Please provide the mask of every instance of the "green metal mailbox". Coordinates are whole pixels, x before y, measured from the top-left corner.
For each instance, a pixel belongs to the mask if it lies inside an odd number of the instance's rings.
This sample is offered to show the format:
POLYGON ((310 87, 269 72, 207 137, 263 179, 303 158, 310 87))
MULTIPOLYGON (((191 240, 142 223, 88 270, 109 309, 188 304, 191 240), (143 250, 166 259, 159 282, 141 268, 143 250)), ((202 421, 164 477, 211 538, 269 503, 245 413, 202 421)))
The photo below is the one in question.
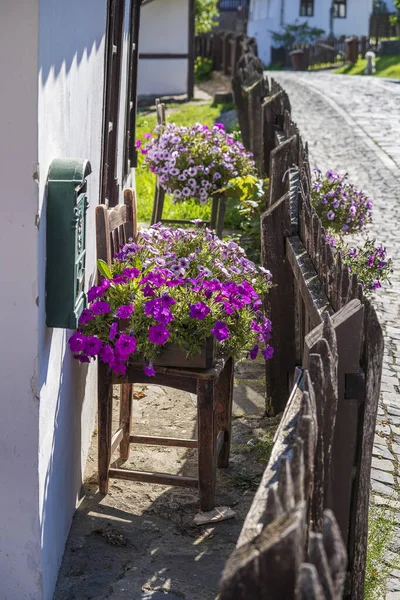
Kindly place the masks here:
POLYGON ((47 219, 46 242, 46 323, 47 327, 76 329, 79 317, 87 302, 86 295, 84 291, 86 251, 86 215, 88 204, 86 193, 86 178, 91 172, 91 167, 88 160, 65 158, 52 160, 49 170, 47 186, 47 208, 46 215, 47 219))

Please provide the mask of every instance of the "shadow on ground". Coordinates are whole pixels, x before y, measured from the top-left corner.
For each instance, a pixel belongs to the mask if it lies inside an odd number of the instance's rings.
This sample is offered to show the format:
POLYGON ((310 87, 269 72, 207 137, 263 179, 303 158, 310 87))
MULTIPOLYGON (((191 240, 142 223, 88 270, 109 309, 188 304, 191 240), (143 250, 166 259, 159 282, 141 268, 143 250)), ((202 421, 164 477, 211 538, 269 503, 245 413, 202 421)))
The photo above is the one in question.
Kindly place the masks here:
MULTIPOLYGON (((230 468, 218 471, 216 506, 228 506, 235 510, 236 518, 213 525, 197 526, 192 519, 199 510, 197 490, 112 480, 109 493, 105 498, 98 493, 96 484, 97 438, 95 433, 88 460, 81 501, 74 518, 58 580, 54 600, 83 600, 87 599, 138 600, 211 600, 217 596, 219 579, 226 560, 233 550, 268 458, 277 421, 264 417, 264 364, 244 361, 236 365, 235 378, 233 437, 230 468)), ((133 410, 133 429, 136 434, 161 435, 173 437, 196 437, 196 400, 193 395, 168 388, 151 386, 136 386, 133 410)), ((196 477, 196 450, 189 449, 132 445, 130 457, 124 467, 175 473, 196 477)), ((117 426, 118 408, 118 390, 116 386, 114 401, 114 430, 117 426)))

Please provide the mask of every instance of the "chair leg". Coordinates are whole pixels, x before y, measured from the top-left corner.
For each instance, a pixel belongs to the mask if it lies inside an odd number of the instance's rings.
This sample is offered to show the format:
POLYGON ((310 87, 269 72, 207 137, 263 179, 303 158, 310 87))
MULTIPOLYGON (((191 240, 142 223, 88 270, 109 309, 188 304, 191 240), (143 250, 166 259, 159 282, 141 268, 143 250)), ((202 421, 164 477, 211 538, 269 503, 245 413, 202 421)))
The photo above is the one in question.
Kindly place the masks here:
POLYGON ((233 359, 229 358, 215 386, 216 418, 216 432, 224 431, 224 441, 221 450, 217 459, 217 464, 218 468, 228 468, 229 462, 231 439, 231 423, 232 411, 233 389, 234 372, 233 365, 233 359))
POLYGON ((132 402, 133 384, 122 384, 120 387, 120 427, 123 426, 123 439, 121 440, 119 449, 120 457, 123 461, 128 460, 130 451, 131 416, 132 414, 132 402))
POLYGON ((98 479, 100 494, 108 494, 109 478, 109 468, 111 460, 112 415, 112 387, 107 366, 100 361, 98 363, 98 479))
POLYGON ((217 220, 219 208, 219 204, 220 200, 218 196, 214 196, 212 200, 211 212, 210 221, 210 229, 215 231, 217 224, 217 220))
POLYGON ((198 423, 198 461, 199 487, 200 507, 201 511, 209 511, 213 509, 215 504, 215 485, 216 473, 215 450, 216 443, 214 421, 214 415, 213 382, 198 380, 197 387, 198 423))
POLYGON ((222 238, 223 228, 226 209, 226 199, 225 197, 221 197, 219 201, 219 207, 217 220, 216 229, 216 235, 220 238, 222 238))

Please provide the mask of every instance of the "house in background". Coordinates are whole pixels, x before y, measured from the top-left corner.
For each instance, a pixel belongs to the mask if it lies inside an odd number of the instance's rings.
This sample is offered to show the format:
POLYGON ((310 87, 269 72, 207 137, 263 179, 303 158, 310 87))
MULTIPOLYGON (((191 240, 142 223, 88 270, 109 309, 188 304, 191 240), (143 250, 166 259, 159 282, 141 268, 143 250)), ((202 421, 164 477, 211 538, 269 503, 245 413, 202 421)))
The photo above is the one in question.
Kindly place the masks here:
POLYGON ((142 0, 140 15, 139 62, 138 96, 173 95, 187 94, 189 98, 193 98, 194 78, 194 14, 195 0, 142 0))
POLYGON ((331 20, 331 9, 333 9, 333 34, 336 38, 342 36, 367 36, 369 32, 369 21, 372 10, 372 0, 250 0, 249 14, 247 30, 248 35, 256 38, 258 46, 258 52, 260 58, 266 66, 271 63, 272 32, 279 32, 285 25, 306 22, 312 27, 316 27, 325 31, 326 35, 330 34, 331 20))
POLYGON ((249 0, 218 0, 218 9, 220 13, 219 20, 216 30, 227 30, 241 32, 246 32, 249 4, 249 0))
MULTIPOLYGON (((0 98, 2 133, 0 141, 1 214, 2 231, 0 241, 2 291, 1 295, 0 398, 1 409, 0 430, 0 600, 51 600, 80 488, 94 425, 97 402, 96 365, 78 365, 66 345, 71 333, 69 329, 46 327, 45 300, 46 258, 53 250, 46 247, 46 226, 47 183, 49 168, 54 159, 77 158, 91 161, 91 174, 87 176, 87 221, 85 290, 93 283, 95 276, 95 234, 94 211, 98 202, 107 202, 111 206, 119 202, 123 188, 131 185, 135 154, 134 134, 136 109, 137 31, 140 0, 2 0, 0 10, 0 74, 4 84, 0 98)), ((60 271, 60 279, 67 275, 60 271)))

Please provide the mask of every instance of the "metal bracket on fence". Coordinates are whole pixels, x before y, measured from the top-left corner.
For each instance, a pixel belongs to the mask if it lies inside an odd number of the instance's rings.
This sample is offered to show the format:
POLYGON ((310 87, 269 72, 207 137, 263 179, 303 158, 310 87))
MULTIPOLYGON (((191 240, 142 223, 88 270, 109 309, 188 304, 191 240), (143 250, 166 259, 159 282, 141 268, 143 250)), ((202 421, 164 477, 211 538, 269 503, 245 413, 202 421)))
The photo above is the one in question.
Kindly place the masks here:
POLYGON ((287 175, 293 172, 297 172, 299 170, 297 166, 293 166, 295 167, 291 167, 284 172, 282 179, 282 183, 284 182, 287 175))

